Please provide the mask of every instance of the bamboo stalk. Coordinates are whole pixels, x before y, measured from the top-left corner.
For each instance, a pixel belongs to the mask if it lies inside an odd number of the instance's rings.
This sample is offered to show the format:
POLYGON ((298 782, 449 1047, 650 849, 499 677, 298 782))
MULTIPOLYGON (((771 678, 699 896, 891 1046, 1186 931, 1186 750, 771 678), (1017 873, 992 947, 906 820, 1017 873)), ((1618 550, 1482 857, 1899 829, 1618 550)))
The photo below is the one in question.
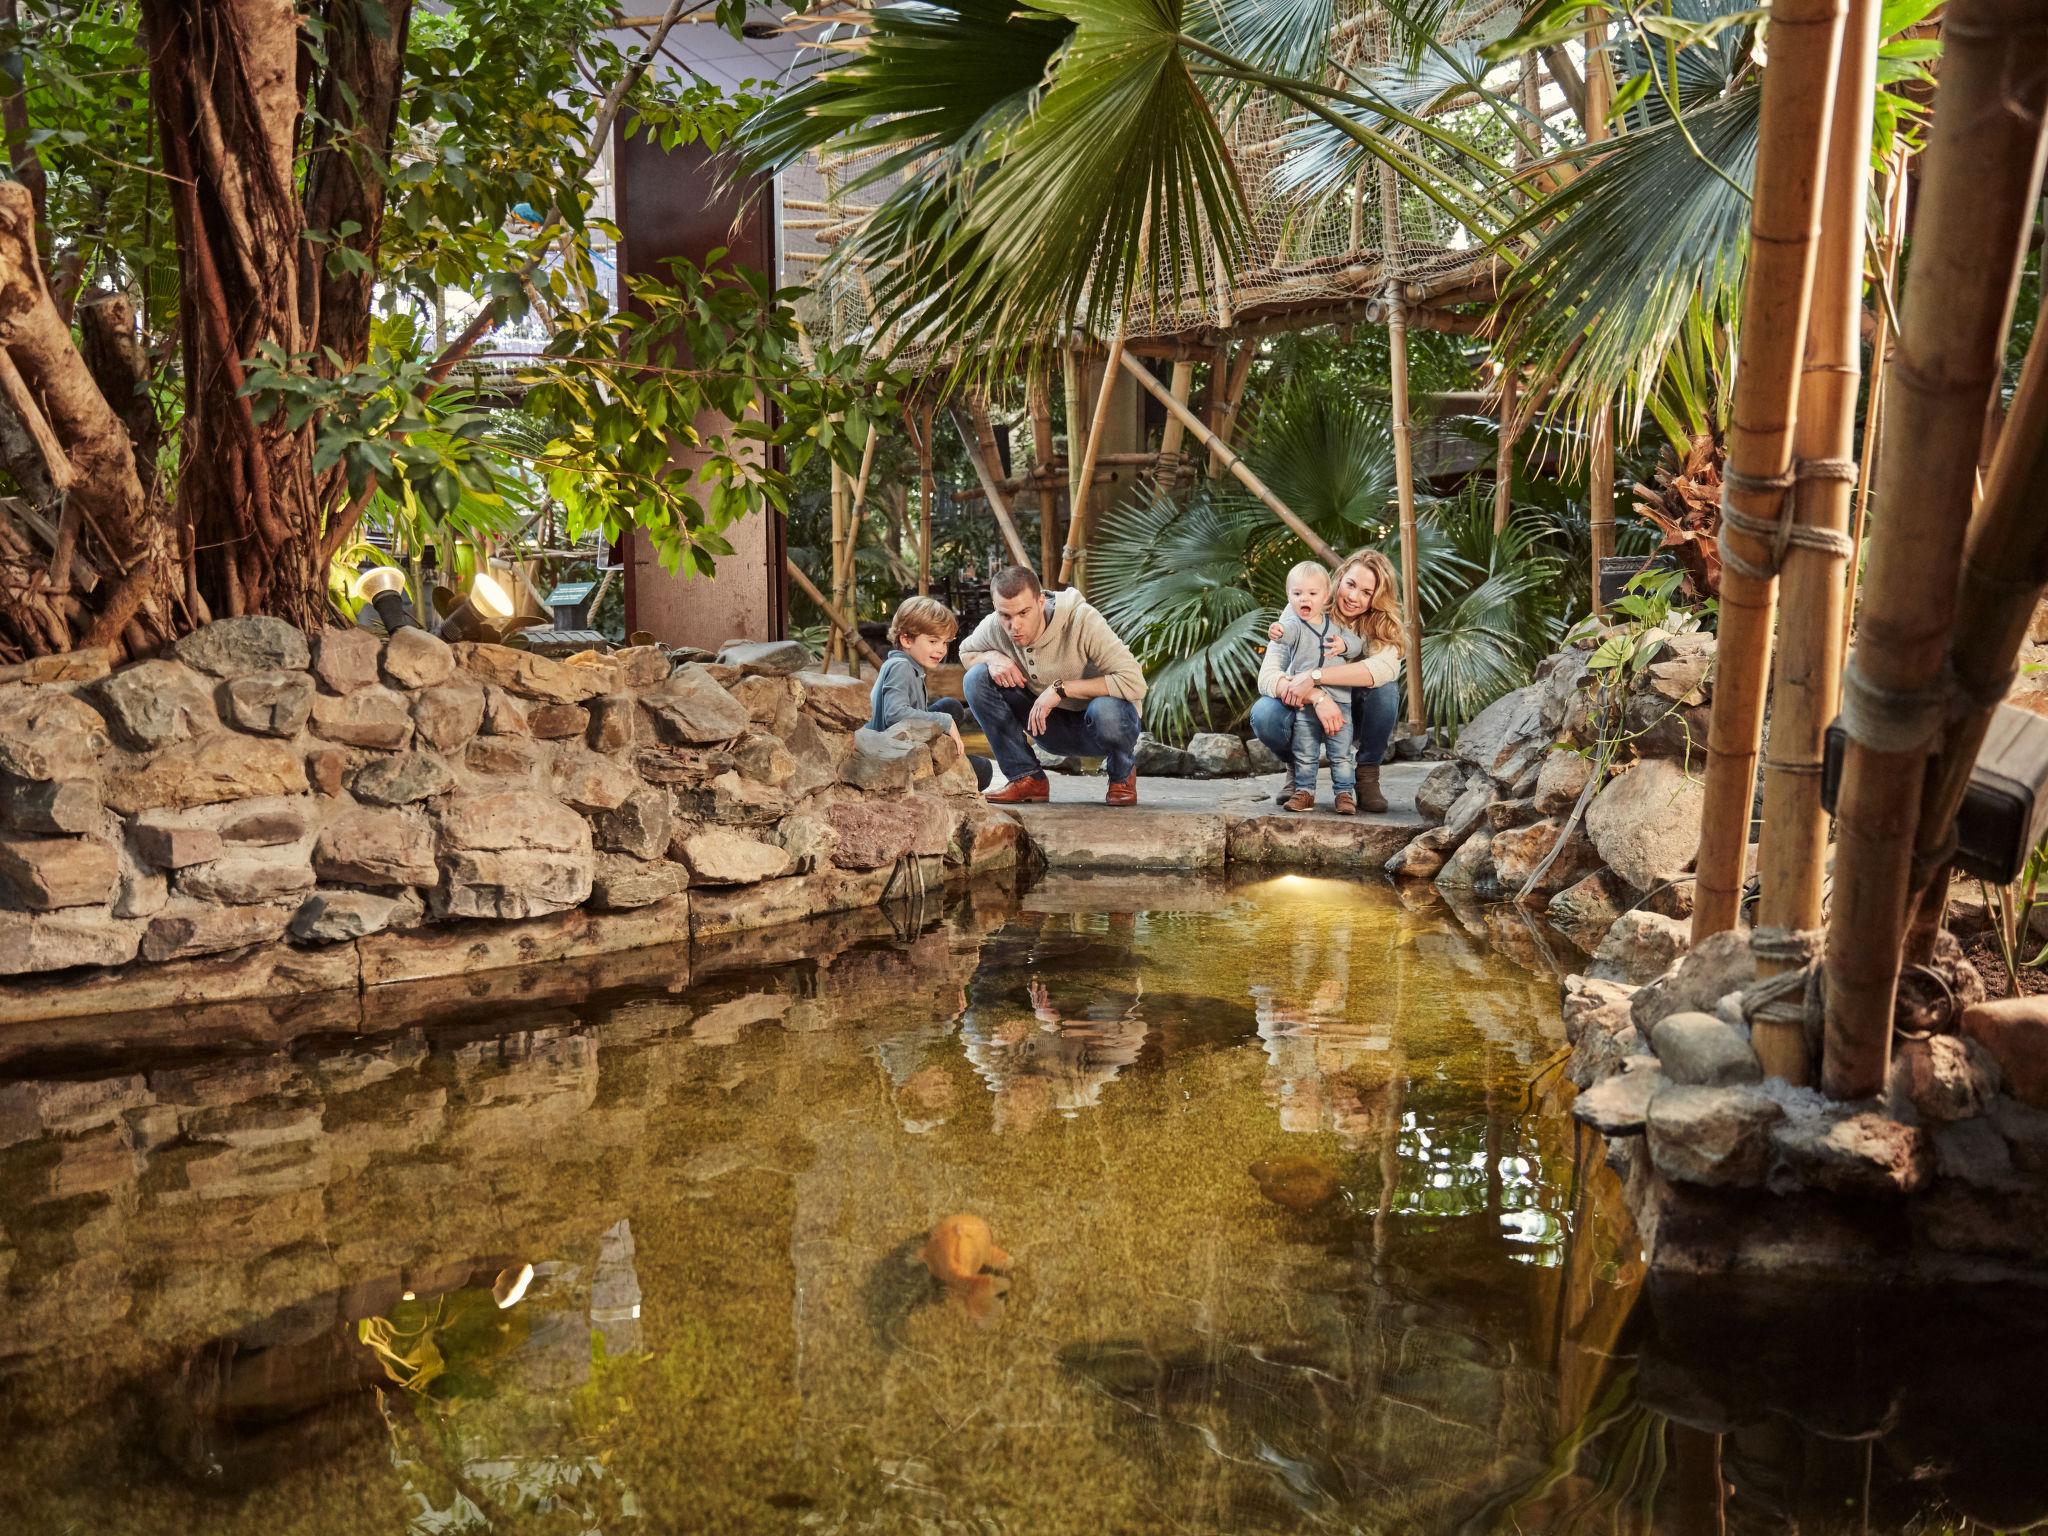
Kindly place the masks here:
MULTIPOLYGON (((1724 504, 1738 516, 1774 522, 1781 511, 1791 458, 1794 416, 1817 244, 1816 222, 1846 0, 1782 0, 1772 15, 1770 67, 1764 72, 1761 128, 1751 216, 1751 248, 1729 434, 1724 504)), ((1722 565, 1720 629, 1697 868, 1693 942, 1733 927, 1738 917, 1770 655, 1776 576, 1744 574, 1768 569, 1773 550, 1765 541, 1730 528, 1723 540, 1731 558, 1722 565)))
POLYGON ((917 457, 919 477, 920 510, 918 540, 917 590, 920 596, 929 595, 934 502, 936 491, 933 461, 933 437, 936 400, 927 396, 919 408, 905 407, 905 426, 917 457))
POLYGON ((955 408, 950 414, 964 447, 971 466, 975 471, 1014 563, 1027 569, 1032 568, 1032 563, 1018 533, 1009 504, 1001 490, 992 465, 984 453, 967 421, 955 408))
MULTIPOLYGON (((851 490, 845 538, 841 553, 842 569, 839 604, 847 612, 857 616, 857 552, 864 509, 879 434, 877 425, 871 421, 863 447, 860 468, 851 490)), ((858 676, 858 666, 850 652, 846 657, 850 675, 858 676)))
POLYGON ((1065 459, 1069 482, 1068 506, 1071 511, 1080 473, 1081 456, 1085 448, 1085 426, 1081 414, 1081 362, 1078 348, 1070 345, 1061 348, 1063 379, 1063 401, 1067 426, 1067 443, 1065 459))
MULTIPOLYGON (((1218 442, 1227 449, 1231 441, 1242 401, 1248 385, 1250 371, 1258 352, 1256 343, 1248 338, 1240 342, 1231 363, 1217 413, 1215 433, 1218 442)), ((1210 464, 1210 475, 1218 474, 1225 466, 1221 458, 1212 452, 1210 464)))
MULTIPOLYGON (((1172 367, 1169 389, 1173 397, 1185 405, 1191 393, 1194 366, 1192 360, 1176 360, 1172 367)), ((1185 435, 1185 427, 1179 417, 1170 414, 1162 431, 1160 456, 1178 455, 1185 435)))
POLYGON ((1036 493, 1040 533, 1040 569, 1054 570, 1060 545, 1059 492, 1052 483, 1055 452, 1049 385, 1045 374, 1034 369, 1028 387, 1033 439, 1033 469, 1030 478, 1036 493))
POLYGON ((1401 239, 1398 208, 1399 182, 1391 167, 1383 163, 1380 168, 1383 268, 1388 280, 1387 294, 1390 355, 1391 421, 1395 459, 1400 541, 1404 640, 1404 673, 1408 734, 1421 737, 1426 729, 1422 682, 1418 549, 1405 313, 1396 254, 1401 239))
POLYGON ((1592 428, 1588 459, 1588 498, 1592 592, 1591 605, 1593 613, 1604 614, 1605 606, 1600 593, 1600 576, 1605 560, 1615 554, 1615 476, 1612 401, 1605 401, 1592 428))
MULTIPOLYGON (((1100 445, 1105 432, 1119 367, 1124 361, 1125 327, 1121 317, 1103 365, 1103 373, 1089 426, 1086 449, 1078 476, 1073 481, 1071 507, 1059 567, 1058 581, 1061 586, 1076 584, 1078 566, 1086 544, 1088 499, 1092 486, 1100 445)), ((1137 364, 1138 371, 1149 377, 1149 371, 1137 364)))
POLYGON ((1322 560, 1334 566, 1341 560, 1336 552, 1274 494, 1234 452, 1224 445, 1192 409, 1183 403, 1175 401, 1169 391, 1135 358, 1125 353, 1121 360, 1123 368, 1185 425, 1188 432, 1222 459, 1224 466, 1259 499, 1322 560))
POLYGON ((842 637, 850 638, 852 644, 867 661, 878 669, 882 664, 881 658, 860 638, 857 629, 834 604, 827 600, 812 581, 793 560, 785 555, 785 566, 789 575, 824 614, 836 638, 842 637))
MULTIPOLYGON (((1865 529, 1874 472, 1881 445, 1888 393, 1886 388, 1892 343, 1890 302, 1884 300, 1877 305, 1877 317, 1871 352, 1871 371, 1850 536, 1851 544, 1842 617, 1842 643, 1839 654, 1846 654, 1853 627, 1865 529)), ((1893 290, 1902 240, 1905 208, 1905 149, 1895 151, 1884 178, 1884 228, 1878 243, 1880 280, 1887 294, 1893 290)))
POLYGON ((1494 513, 1493 527, 1497 535, 1507 528, 1512 510, 1512 469, 1516 432, 1515 410, 1518 388, 1516 375, 1510 370, 1503 375, 1499 410, 1494 513))
POLYGON ((1886 506, 1872 543, 1865 601, 1843 695, 1850 731, 1837 812, 1838 849, 1827 948, 1823 1088, 1835 1098, 1869 1097, 1885 1087, 1917 829, 1933 740, 1954 697, 1944 682, 1985 412, 2000 375, 2005 325, 2042 171, 2044 106, 2048 106, 2048 0, 1953 0, 1944 20, 1944 56, 1920 178, 1920 213, 1890 388, 1909 431, 1888 434, 1875 482, 1886 506))
MULTIPOLYGON (((830 479, 831 535, 829 569, 832 589, 831 606, 836 609, 844 607, 842 552, 846 519, 847 479, 843 468, 835 462, 831 466, 830 479)), ((829 675, 833 663, 846 654, 839 633, 836 628, 828 638, 825 669, 829 675)))
MULTIPOLYGON (((1821 926, 1827 825, 1821 795, 1824 732, 1837 711, 1851 482, 1846 473, 1815 474, 1825 460, 1845 470, 1855 447, 1866 205, 1880 0, 1850 0, 1828 141, 1818 246, 1793 449, 1800 468, 1791 515, 1798 526, 1836 536, 1839 547, 1795 543, 1785 552, 1773 679, 1770 754, 1764 765, 1758 925, 1805 932, 1821 926)), ((1802 1021, 1757 1016, 1751 1035, 1765 1073, 1797 1085, 1811 1082, 1812 1070, 1802 1021)), ((1777 974, 1787 963, 1759 957, 1759 975, 1777 974)))

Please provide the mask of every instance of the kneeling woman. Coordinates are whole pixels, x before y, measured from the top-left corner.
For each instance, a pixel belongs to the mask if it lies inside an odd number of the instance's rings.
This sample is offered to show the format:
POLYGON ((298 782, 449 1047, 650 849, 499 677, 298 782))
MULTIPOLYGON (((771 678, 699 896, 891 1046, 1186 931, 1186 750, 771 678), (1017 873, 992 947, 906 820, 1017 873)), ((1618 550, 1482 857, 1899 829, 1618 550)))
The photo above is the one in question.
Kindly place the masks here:
MULTIPOLYGON (((1289 761, 1293 743, 1293 710, 1316 704, 1323 684, 1351 690, 1359 809, 1382 813, 1388 808, 1379 784, 1379 771, 1398 719, 1402 657, 1402 624, 1396 596, 1396 576, 1390 560, 1376 550, 1362 550, 1347 558, 1332 575, 1330 617, 1365 640, 1365 654, 1357 660, 1287 674, 1280 670, 1277 652, 1271 648, 1258 680, 1260 693, 1251 710, 1250 723, 1257 737, 1284 762, 1289 761)), ((1291 792, 1292 778, 1278 797, 1284 801, 1291 792)))

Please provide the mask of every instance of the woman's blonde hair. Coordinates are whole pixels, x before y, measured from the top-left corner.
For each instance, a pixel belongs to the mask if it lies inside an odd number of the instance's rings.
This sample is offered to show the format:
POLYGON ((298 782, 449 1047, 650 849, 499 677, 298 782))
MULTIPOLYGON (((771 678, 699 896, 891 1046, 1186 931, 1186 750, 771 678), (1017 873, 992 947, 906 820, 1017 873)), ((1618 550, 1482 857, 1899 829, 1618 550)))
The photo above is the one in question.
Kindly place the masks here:
POLYGON ((895 612, 888 630, 890 644, 899 644, 903 638, 927 635, 951 639, 958 631, 958 620, 950 608, 938 599, 926 596, 912 596, 904 600, 895 612))
POLYGON ((1396 591, 1397 577, 1391 561, 1380 551, 1368 548, 1357 551, 1344 560, 1332 574, 1330 613, 1340 623, 1365 637, 1372 647, 1399 646, 1403 638, 1402 618, 1396 591), (1375 578, 1374 595, 1365 613, 1355 619, 1347 618, 1339 608, 1337 598, 1347 572, 1360 567, 1371 569, 1375 578))

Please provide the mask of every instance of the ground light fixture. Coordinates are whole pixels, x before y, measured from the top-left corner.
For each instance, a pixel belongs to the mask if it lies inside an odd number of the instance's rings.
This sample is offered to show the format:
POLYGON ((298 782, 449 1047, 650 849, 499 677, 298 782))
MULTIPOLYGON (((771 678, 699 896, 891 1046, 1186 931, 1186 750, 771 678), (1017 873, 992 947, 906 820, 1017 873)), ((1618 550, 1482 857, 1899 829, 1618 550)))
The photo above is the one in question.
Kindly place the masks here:
POLYGON ((493 1284, 493 1295, 499 1310, 509 1309, 523 1299, 535 1276, 535 1271, 532 1263, 524 1263, 514 1266, 509 1266, 498 1273, 493 1284))
POLYGON ((370 603, 388 634, 406 627, 420 627, 408 600, 405 575, 398 568, 387 566, 374 566, 360 573, 353 587, 357 598, 370 603))
POLYGON ((496 639, 515 614, 515 602, 500 580, 488 572, 479 572, 475 577, 465 598, 441 619, 438 630, 441 637, 451 642, 496 639))

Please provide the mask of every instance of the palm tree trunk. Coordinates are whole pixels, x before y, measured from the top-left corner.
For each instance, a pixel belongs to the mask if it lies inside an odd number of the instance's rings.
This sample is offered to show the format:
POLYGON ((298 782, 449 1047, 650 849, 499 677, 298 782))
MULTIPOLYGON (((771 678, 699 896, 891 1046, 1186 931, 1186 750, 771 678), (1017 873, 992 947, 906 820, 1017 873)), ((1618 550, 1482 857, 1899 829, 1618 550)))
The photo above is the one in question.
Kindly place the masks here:
POLYGON ((1694 943, 1735 925, 1738 916, 1764 703, 1776 582, 1771 544, 1735 527, 1736 518, 1767 525, 1780 519, 1789 478, 1801 346, 1806 332, 1817 243, 1815 226, 1846 0, 1796 0, 1773 10, 1769 67, 1764 72, 1761 127, 1751 218, 1752 237, 1725 475, 1724 559, 1716 685, 1710 726, 1693 932, 1694 943))
MULTIPOLYGON (((1859 367, 1865 217, 1880 0, 1850 0, 1829 136, 1816 265, 1795 436, 1798 472, 1791 515, 1798 526, 1833 537, 1794 544, 1786 551, 1774 677, 1771 755, 1765 764, 1758 925, 1806 932, 1820 927, 1827 825, 1820 794, 1824 733, 1837 708, 1859 367)), ((1801 1022, 1758 1017, 1752 1036, 1766 1074, 1802 1085, 1813 1075, 1801 1022)), ((1788 963, 1760 957, 1759 974, 1775 974, 1788 963)))
POLYGON ((1826 957, 1825 1091, 1841 1099, 1880 1092, 1887 1076, 1895 997, 1929 753, 1952 699, 1944 680, 1986 409, 2000 374, 2004 331, 2042 170, 2044 106, 2048 106, 2048 0, 1955 0, 1944 21, 1945 50, 1921 181, 1921 207, 1891 387, 1900 425, 1885 444, 1876 483, 1886 508, 1871 548, 1868 590, 1843 691, 1848 743, 1837 813, 1838 851, 1826 957))

